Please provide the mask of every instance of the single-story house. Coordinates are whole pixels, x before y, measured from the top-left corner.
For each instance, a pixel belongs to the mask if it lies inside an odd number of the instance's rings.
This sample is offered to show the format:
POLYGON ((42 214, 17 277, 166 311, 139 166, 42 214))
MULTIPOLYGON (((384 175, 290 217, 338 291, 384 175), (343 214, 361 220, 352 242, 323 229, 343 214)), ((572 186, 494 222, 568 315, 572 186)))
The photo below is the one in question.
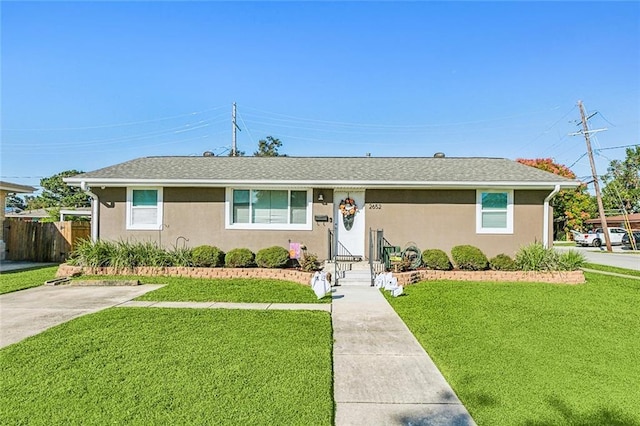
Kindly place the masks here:
POLYGON ((353 157, 145 157, 64 179, 67 184, 83 188, 93 199, 92 238, 113 240, 152 240, 165 247, 186 244, 191 247, 204 244, 215 245, 226 251, 243 246, 254 251, 274 245, 287 247, 293 242, 302 244, 321 258, 326 258, 330 245, 329 231, 333 232, 341 246, 355 256, 368 256, 369 229, 384 229, 384 236, 391 244, 403 247, 410 242, 422 249, 439 248, 448 252, 456 245, 469 244, 479 247, 490 257, 503 252, 512 255, 522 246, 537 241, 549 245, 552 231, 552 213, 548 203, 560 189, 577 187, 578 182, 503 158, 451 158, 440 156, 434 157, 410 158, 353 157))
POLYGON ((5 260, 5 251, 6 247, 3 239, 4 227, 3 223, 5 218, 6 197, 10 194, 33 193, 37 189, 31 186, 2 181, 0 181, 0 207, 1 205, 0 214, 0 260, 5 260))

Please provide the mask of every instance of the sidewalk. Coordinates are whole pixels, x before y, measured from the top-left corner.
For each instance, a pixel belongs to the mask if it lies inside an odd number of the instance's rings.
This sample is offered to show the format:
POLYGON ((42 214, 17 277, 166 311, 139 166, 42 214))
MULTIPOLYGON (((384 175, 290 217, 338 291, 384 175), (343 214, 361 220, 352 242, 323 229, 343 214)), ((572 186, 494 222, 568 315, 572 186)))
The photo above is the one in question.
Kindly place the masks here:
POLYGON ((376 288, 358 284, 339 286, 334 294, 332 317, 334 332, 334 397, 336 404, 335 424, 339 426, 350 425, 476 425, 473 420, 430 358, 400 318, 376 288))

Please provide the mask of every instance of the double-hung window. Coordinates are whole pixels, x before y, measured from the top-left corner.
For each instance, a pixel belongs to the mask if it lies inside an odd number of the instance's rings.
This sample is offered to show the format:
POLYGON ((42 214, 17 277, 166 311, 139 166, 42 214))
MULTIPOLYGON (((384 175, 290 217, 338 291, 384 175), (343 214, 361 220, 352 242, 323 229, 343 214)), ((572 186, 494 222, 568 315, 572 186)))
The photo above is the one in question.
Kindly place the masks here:
POLYGON ((477 233, 513 234, 513 190, 477 190, 476 197, 476 229, 477 233))
POLYGON ((162 229, 162 188, 127 188, 127 208, 126 217, 127 229, 134 230, 158 230, 162 229))
POLYGON ((311 190, 263 189, 227 189, 227 228, 234 229, 291 229, 308 230, 312 229, 311 218, 311 190))

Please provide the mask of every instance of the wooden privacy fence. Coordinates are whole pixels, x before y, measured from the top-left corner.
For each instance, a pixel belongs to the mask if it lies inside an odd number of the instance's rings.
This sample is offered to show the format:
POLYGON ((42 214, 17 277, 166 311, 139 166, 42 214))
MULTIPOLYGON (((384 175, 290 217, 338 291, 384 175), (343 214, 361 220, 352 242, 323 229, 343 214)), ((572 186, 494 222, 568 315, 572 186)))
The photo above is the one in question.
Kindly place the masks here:
POLYGON ((3 222, 4 230, 4 239, 6 246, 6 259, 11 260, 46 262, 64 262, 73 250, 76 240, 90 238, 90 222, 84 221, 71 221, 42 223, 38 222, 26 222, 17 220, 7 219, 3 222))

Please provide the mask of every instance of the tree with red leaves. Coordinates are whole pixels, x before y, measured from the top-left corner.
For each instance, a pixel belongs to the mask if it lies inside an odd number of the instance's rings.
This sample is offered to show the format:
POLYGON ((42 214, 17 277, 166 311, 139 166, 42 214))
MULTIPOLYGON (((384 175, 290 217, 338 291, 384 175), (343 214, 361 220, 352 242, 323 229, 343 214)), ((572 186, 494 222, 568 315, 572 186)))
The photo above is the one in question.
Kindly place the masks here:
MULTIPOLYGON (((587 192, 587 185, 583 183, 575 189, 561 190, 552 201, 553 209, 554 222, 564 223, 563 230, 567 240, 571 236, 570 231, 574 229, 581 231, 584 229, 585 221, 595 216, 596 210, 596 205, 594 197, 587 192)), ((577 175, 564 165, 556 163, 550 158, 539 158, 537 159, 517 159, 516 161, 522 164, 533 167, 571 179, 575 179, 577 175)))

